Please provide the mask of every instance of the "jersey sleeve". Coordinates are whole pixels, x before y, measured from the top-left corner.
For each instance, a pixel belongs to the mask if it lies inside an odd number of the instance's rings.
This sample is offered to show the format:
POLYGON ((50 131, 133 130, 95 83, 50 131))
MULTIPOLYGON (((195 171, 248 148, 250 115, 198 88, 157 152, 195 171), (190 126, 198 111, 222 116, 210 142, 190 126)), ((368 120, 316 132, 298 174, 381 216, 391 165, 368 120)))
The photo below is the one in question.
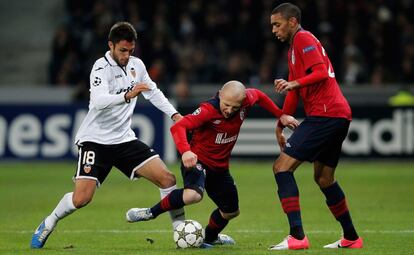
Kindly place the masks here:
POLYGON ((283 107, 283 113, 285 114, 292 115, 296 112, 297 104, 298 106, 299 97, 298 90, 291 90, 293 91, 289 91, 286 96, 285 99, 283 107))
POLYGON ((247 89, 246 91, 246 95, 252 105, 257 104, 266 110, 274 115, 274 116, 279 118, 283 113, 281 109, 263 92, 257 89, 247 89))
POLYGON ((150 89, 151 90, 142 92, 142 94, 146 100, 148 100, 156 107, 170 117, 176 113, 178 112, 175 108, 169 101, 165 96, 162 91, 158 88, 155 82, 153 82, 148 73, 144 64, 141 60, 137 60, 139 61, 138 66, 139 66, 139 70, 141 70, 141 78, 140 82, 147 84, 150 88, 150 89))
POLYGON ((328 78, 328 71, 325 65, 326 64, 319 63, 312 66, 310 74, 307 75, 296 80, 301 86, 305 86, 315 84, 320 82, 328 78))
POLYGON ((323 57, 318 49, 317 39, 311 34, 309 33, 299 33, 295 39, 294 43, 295 53, 303 62, 305 70, 309 70, 313 65, 321 63, 324 63, 323 57))
POLYGON ((90 102, 92 106, 99 110, 100 110, 124 103, 126 102, 124 97, 125 93, 122 93, 114 95, 109 93, 109 82, 107 73, 105 72, 106 68, 100 68, 95 64, 92 69, 90 76, 90 102))
POLYGON ((191 114, 186 115, 179 121, 173 125, 170 129, 173 139, 180 154, 190 150, 190 145, 187 139, 187 131, 189 131, 200 127, 210 120, 212 115, 210 107, 203 104, 191 114))

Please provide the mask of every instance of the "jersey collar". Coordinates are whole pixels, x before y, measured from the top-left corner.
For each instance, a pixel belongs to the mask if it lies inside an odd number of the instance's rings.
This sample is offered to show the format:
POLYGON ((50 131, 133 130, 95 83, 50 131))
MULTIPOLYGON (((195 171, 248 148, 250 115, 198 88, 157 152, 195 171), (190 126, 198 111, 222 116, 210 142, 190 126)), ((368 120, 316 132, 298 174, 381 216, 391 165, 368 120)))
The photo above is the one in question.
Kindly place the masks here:
POLYGON ((104 57, 107 62, 112 66, 116 66, 118 65, 115 60, 111 57, 110 52, 111 51, 108 51, 106 52, 104 57))
POLYGON ((121 67, 112 57, 111 58, 110 51, 108 51, 106 52, 104 57, 107 62, 108 62, 110 66, 117 66, 122 69, 122 70, 125 74, 126 76, 127 74, 126 69, 126 65, 125 67, 121 67))

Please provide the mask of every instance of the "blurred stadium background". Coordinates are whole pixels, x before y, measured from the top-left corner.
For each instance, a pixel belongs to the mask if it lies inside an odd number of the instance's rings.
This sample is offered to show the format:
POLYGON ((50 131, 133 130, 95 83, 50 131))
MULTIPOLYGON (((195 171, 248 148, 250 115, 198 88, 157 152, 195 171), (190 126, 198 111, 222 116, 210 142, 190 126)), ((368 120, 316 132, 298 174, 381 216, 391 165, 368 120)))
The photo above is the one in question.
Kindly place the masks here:
MULTIPOLYGON (((50 1, 40 0, 35 2, 15 1, 0 1, 1 19, 4 26, 0 49, 3 60, 0 65, 0 156, 5 159, 49 159, 74 158, 77 149, 71 147, 73 136, 87 107, 90 69, 95 60, 103 55, 107 48, 107 33, 113 23, 120 20, 128 20, 137 28, 139 39, 135 55, 143 59, 152 78, 168 97, 172 99, 183 114, 191 113, 200 101, 211 97, 222 84, 231 79, 240 80, 248 86, 263 89, 281 106, 284 97, 273 93, 271 84, 274 78, 287 76, 286 46, 274 40, 269 23, 269 13, 279 1, 253 1, 249 0, 231 1, 168 1, 106 0, 98 1, 64 0, 50 1)), ((390 1, 385 0, 365 1, 322 1, 295 1, 303 10, 303 27, 315 33, 322 42, 333 63, 336 75, 353 109, 354 119, 349 137, 344 146, 344 157, 397 157, 412 158, 414 151, 414 42, 413 1, 406 0, 390 1)), ((246 122, 234 153, 235 156, 273 157, 278 152, 273 137, 273 120, 260 111, 252 113, 246 122)), ((174 161, 175 155, 163 116, 155 114, 151 108, 142 112, 138 106, 134 128, 142 139, 154 145, 168 161, 174 161)))
MULTIPOLYGON (((1 209, 0 218, 12 221, 19 217, 27 217, 18 210, 25 208, 24 196, 49 196, 47 202, 35 209, 32 218, 26 218, 26 225, 8 225, 5 232, 0 233, 7 240, 15 237, 14 228, 26 235, 15 240, 15 246, 26 247, 31 230, 59 199, 61 194, 47 192, 43 186, 41 194, 33 191, 45 182, 53 171, 37 175, 37 171, 50 166, 65 173, 65 180, 70 186, 68 159, 75 168, 76 149, 73 145, 73 138, 87 110, 90 68, 96 59, 102 56, 107 49, 107 33, 115 21, 127 20, 135 26, 139 37, 135 55, 143 59, 152 78, 183 114, 191 113, 199 102, 212 96, 223 83, 231 79, 240 80, 248 86, 262 89, 281 107, 284 98, 272 91, 272 79, 287 76, 286 58, 287 48, 273 38, 269 21, 270 11, 281 1, 263 0, 164 1, 160 0, 60 0, 12 1, 0 0, 0 20, 2 27, 0 45, 0 157, 0 186, 5 194, 0 202, 4 204, 17 203, 8 211, 1 209), (32 190, 18 194, 20 179, 32 190), (39 185, 29 184, 31 180, 37 181, 39 185)), ((401 242, 408 236, 412 242, 414 227, 409 219, 413 204, 410 195, 414 190, 401 181, 414 180, 410 170, 414 168, 414 0, 374 0, 370 1, 352 0, 324 0, 306 1, 292 1, 301 7, 303 14, 303 27, 311 31, 321 40, 331 59, 339 82, 352 107, 354 119, 348 137, 343 146, 343 156, 352 176, 345 175, 349 192, 357 196, 365 191, 360 186, 370 181, 370 176, 352 186, 354 174, 358 174, 357 169, 370 168, 368 175, 383 180, 375 184, 376 194, 388 194, 382 186, 392 190, 392 184, 387 183, 388 175, 395 177, 395 187, 399 187, 404 195, 399 205, 394 207, 400 214, 390 214, 390 218, 398 219, 403 232, 388 232, 396 235, 406 233, 401 242), (390 162, 384 165, 373 163, 379 159, 390 162), (366 162, 361 165, 350 163, 355 160, 366 162), (374 169, 385 167, 377 176, 374 169), (403 164, 404 172, 398 172, 403 164)), ((270 167, 271 162, 279 153, 273 130, 275 120, 259 109, 254 109, 245 122, 234 152, 234 157, 254 161, 261 159, 270 167)), ((177 155, 168 131, 171 121, 141 99, 135 111, 133 126, 138 136, 158 151, 167 162, 177 162, 177 155)), ((364 219, 371 216, 359 209, 370 202, 369 212, 395 198, 376 200, 373 193, 370 200, 356 199, 354 212, 364 219)), ((372 226, 379 226, 380 231, 387 231, 393 226, 372 221, 372 226)), ((61 175, 52 175, 49 182, 62 181, 61 175)), ((179 176, 178 165, 172 164, 174 172, 179 176)), ((0 253, 7 244, 0 242, 0 253)), ((258 163, 257 168, 263 168, 263 163, 258 163)), ((298 117, 304 114, 299 108, 298 117)), ((370 234, 368 225, 365 235, 370 234)), ((12 248, 5 253, 14 253, 12 248)))

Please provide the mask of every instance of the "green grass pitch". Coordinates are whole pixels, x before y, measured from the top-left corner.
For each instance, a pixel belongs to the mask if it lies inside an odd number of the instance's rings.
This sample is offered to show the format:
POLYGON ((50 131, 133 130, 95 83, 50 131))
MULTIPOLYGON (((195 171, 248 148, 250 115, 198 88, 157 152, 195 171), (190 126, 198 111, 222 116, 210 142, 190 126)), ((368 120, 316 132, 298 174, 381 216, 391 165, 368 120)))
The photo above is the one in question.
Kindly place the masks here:
MULTIPOLYGON (((414 254, 414 162, 350 162, 344 161, 339 166, 336 175, 347 196, 354 222, 360 235, 364 238, 365 246, 363 250, 324 250, 322 246, 339 238, 341 234, 340 227, 331 215, 326 206, 322 194, 313 181, 311 164, 303 164, 295 174, 299 186, 304 227, 312 247, 305 251, 267 251, 268 246, 282 240, 288 232, 287 221, 277 197, 276 186, 271 170, 272 162, 233 161, 231 171, 239 189, 241 215, 229 223, 224 232, 232 236, 237 242, 236 246, 218 247, 208 250, 195 249, 177 250, 172 239, 172 230, 168 215, 164 214, 152 221, 130 224, 125 222, 125 212, 131 207, 148 207, 159 200, 159 191, 154 185, 143 179, 131 182, 114 168, 102 187, 98 189, 91 204, 61 221, 43 249, 39 250, 30 250, 29 245, 32 233, 43 218, 51 212, 64 193, 73 190, 72 177, 77 162, 61 163, 0 163, 0 254, 277 254, 370 254, 374 255, 389 254, 414 254)), ((187 218, 196 220, 205 225, 214 206, 206 195, 201 203, 186 207, 187 218)), ((171 165, 170 169, 176 174, 179 186, 182 186, 178 165, 171 165)))

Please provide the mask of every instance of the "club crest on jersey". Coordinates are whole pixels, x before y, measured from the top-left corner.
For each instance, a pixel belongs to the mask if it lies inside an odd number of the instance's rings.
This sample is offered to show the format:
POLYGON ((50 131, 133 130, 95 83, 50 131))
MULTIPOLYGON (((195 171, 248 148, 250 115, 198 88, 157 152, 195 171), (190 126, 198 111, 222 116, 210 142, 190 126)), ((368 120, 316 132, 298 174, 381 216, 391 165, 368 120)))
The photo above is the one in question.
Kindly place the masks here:
POLYGON ((295 58, 294 49, 292 49, 291 56, 291 60, 292 64, 295 64, 295 58))
POLYGON ((136 72, 134 68, 132 66, 130 70, 132 76, 135 78, 136 76, 136 72))
POLYGON ((197 108, 192 114, 193 115, 197 115, 201 113, 201 108, 197 108))
POLYGON ((92 169, 90 164, 85 164, 83 168, 83 169, 86 174, 90 173, 92 169))
POLYGON ((244 120, 245 116, 245 108, 242 108, 240 111, 240 119, 243 120, 244 120))

